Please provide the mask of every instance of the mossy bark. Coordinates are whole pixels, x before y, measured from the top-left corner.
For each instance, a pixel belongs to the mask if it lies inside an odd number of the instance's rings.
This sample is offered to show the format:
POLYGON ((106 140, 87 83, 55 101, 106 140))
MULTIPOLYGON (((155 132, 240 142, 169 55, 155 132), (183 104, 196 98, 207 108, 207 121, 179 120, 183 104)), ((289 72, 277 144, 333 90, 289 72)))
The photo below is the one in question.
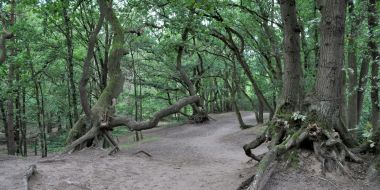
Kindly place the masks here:
POLYGON ((109 4, 106 0, 98 0, 99 7, 100 11, 104 13, 106 19, 111 25, 114 35, 113 42, 111 47, 108 65, 109 75, 109 79, 105 88, 102 92, 99 98, 91 110, 91 116, 80 116, 80 117, 71 130, 67 139, 66 143, 71 143, 83 135, 89 130, 93 128, 99 128, 99 123, 102 116, 107 110, 111 104, 113 99, 118 97, 122 90, 124 82, 124 77, 120 67, 121 59, 125 55, 126 51, 123 46, 124 46, 124 30, 118 20, 112 9, 109 4))

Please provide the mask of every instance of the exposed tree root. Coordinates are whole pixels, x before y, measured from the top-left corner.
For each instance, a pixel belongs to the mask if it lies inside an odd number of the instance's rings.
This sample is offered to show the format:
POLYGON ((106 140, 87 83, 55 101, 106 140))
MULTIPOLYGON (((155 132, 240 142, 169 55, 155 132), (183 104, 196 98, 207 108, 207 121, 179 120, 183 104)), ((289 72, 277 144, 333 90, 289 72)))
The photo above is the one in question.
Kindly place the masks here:
POLYGON ((197 113, 189 117, 189 120, 193 123, 202 123, 206 121, 210 120, 210 118, 207 113, 203 111, 199 111, 199 113, 197 113))
POLYGON ((244 145, 243 148, 245 152, 246 155, 257 161, 258 161, 262 160, 257 156, 254 154, 253 154, 251 150, 256 148, 261 145, 261 144, 265 142, 266 138, 266 132, 264 132, 261 134, 254 140, 248 144, 244 145))
POLYGON ((120 152, 120 148, 118 146, 116 141, 114 140, 109 132, 110 131, 104 130, 102 130, 102 131, 104 135, 108 141, 109 143, 113 145, 113 149, 110 151, 108 155, 112 155, 118 152, 119 150, 120 152))
POLYGON ((64 162, 67 160, 63 159, 47 159, 45 160, 41 160, 37 162, 40 163, 47 163, 60 162, 64 162))
POLYGON ((34 165, 29 166, 29 167, 26 171, 23 177, 24 188, 25 190, 29 190, 30 189, 29 186, 29 180, 31 176, 35 173, 36 173, 36 165, 32 164, 34 165))
MULTIPOLYGON (((151 119, 147 121, 140 122, 134 121, 131 117, 127 116, 121 117, 111 117, 104 125, 102 121, 98 121, 99 118, 94 118, 94 121, 90 121, 91 125, 92 126, 88 132, 71 143, 70 145, 66 146, 62 154, 68 153, 76 148, 76 147, 81 146, 86 142, 95 139, 100 135, 101 137, 102 135, 115 147, 109 154, 113 154, 120 150, 118 146, 117 147, 117 142, 112 138, 108 131, 115 127, 122 126, 127 126, 130 130, 139 131, 149 129, 156 127, 158 123, 162 118, 178 112, 184 107, 190 104, 193 104, 201 100, 199 96, 189 96, 191 97, 186 97, 180 100, 176 103, 155 113, 151 119)), ((80 122, 83 123, 85 119, 81 119, 80 122)))
POLYGON ((322 128, 315 123, 303 124, 302 125, 298 122, 290 121, 289 123, 280 119, 275 119, 269 126, 265 132, 260 135, 253 141, 243 147, 246 154, 248 156, 259 162, 255 176, 247 189, 252 190, 259 190, 264 189, 265 185, 272 174, 275 170, 279 160, 289 152, 291 148, 298 147, 308 139, 308 143, 312 142, 315 155, 322 164, 322 171, 325 172, 325 170, 332 171, 338 170, 345 174, 345 175, 352 176, 345 164, 345 160, 361 163, 362 159, 351 151, 342 140, 338 132, 332 131, 325 128, 322 128), (257 147, 269 139, 271 141, 268 147, 269 151, 261 159, 250 151, 257 147))
POLYGON ((368 181, 370 182, 377 181, 375 180, 380 181, 380 153, 374 160, 370 166, 369 169, 367 176, 368 181))

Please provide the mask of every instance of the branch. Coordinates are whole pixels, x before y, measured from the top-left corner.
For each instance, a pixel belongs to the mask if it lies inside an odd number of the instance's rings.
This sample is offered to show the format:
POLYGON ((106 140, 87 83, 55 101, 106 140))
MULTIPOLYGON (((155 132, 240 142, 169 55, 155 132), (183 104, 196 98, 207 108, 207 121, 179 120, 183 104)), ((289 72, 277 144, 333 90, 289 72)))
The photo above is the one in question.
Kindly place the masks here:
POLYGON ((172 114, 180 112, 181 109, 186 106, 190 104, 196 103, 200 101, 200 97, 198 96, 190 96, 179 100, 179 101, 172 105, 159 111, 160 112, 156 112, 150 120, 141 122, 137 122, 131 118, 127 116, 119 117, 112 118, 109 125, 103 128, 112 128, 124 125, 128 127, 129 129, 139 131, 149 129, 156 127, 159 121, 163 118, 172 114))
MULTIPOLYGON (((272 23, 276 25, 280 28, 282 29, 282 24, 275 21, 271 20, 264 16, 249 8, 241 5, 239 5, 235 3, 229 3, 228 5, 232 7, 236 7, 244 11, 248 12, 248 13, 261 19, 264 21, 272 23)), ((257 19, 255 20, 259 22, 257 19)))
POLYGON ((0 59, 0 64, 4 63, 6 60, 6 40, 9 39, 13 38, 13 33, 7 31, 6 22, 6 20, 2 13, 0 11, 0 18, 2 25, 3 29, 2 34, 0 38, 0 48, 1 52, 0 59))
POLYGON ((23 177, 24 184, 24 188, 25 190, 29 190, 30 189, 29 186, 29 179, 35 172, 36 174, 36 165, 34 164, 30 166, 26 171, 23 177))
POLYGON ((88 100, 88 96, 86 92, 86 86, 88 82, 89 78, 89 71, 90 63, 92 59, 94 50, 95 44, 97 40, 97 36, 100 31, 104 21, 105 16, 104 9, 100 8, 99 7, 100 12, 100 16, 97 24, 90 37, 88 44, 87 54, 84 63, 82 77, 80 81, 79 89, 80 97, 80 101, 86 116, 91 117, 92 113, 91 114, 91 109, 88 100))

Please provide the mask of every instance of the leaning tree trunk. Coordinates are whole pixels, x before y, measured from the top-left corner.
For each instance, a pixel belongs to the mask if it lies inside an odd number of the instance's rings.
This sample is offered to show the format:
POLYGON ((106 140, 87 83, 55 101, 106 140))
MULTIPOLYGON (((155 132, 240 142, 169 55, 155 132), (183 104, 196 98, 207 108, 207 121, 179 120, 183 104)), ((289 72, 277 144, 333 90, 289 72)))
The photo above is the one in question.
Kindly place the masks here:
MULTIPOLYGON (((196 96, 197 92, 195 86, 188 76, 186 72, 184 70, 182 66, 182 59, 184 52, 185 48, 185 44, 188 39, 188 37, 190 30, 190 23, 186 25, 184 30, 181 36, 181 41, 177 49, 176 68, 179 74, 180 78, 184 83, 186 87, 189 92, 190 96, 196 96)), ((197 123, 201 123, 208 120, 208 117, 203 105, 201 105, 202 101, 197 104, 192 104, 191 106, 193 111, 193 115, 190 119, 197 123)))
MULTIPOLYGON (((339 170, 348 175, 347 169, 343 163, 347 157, 348 159, 357 162, 363 161, 348 149, 347 145, 352 145, 354 140, 350 138, 340 119, 340 99, 336 97, 341 97, 341 83, 344 54, 344 33, 345 11, 345 2, 340 0, 329 0, 320 6, 322 15, 321 24, 321 38, 320 61, 318 69, 314 96, 307 98, 308 102, 307 111, 305 114, 294 114, 287 112, 278 112, 265 131, 253 141, 243 147, 246 155, 259 162, 255 176, 249 186, 250 190, 264 189, 266 183, 275 169, 278 163, 282 158, 286 158, 286 152, 291 151, 290 149, 299 147, 306 139, 313 144, 314 153, 318 159, 322 164, 322 172, 339 170), (257 156, 250 151, 269 139, 269 151, 262 156, 257 156), (352 141, 347 142, 348 138, 352 141)), ((292 8, 293 10, 282 16, 296 15, 294 1, 280 1, 281 11, 285 11, 292 8)), ((284 82, 284 88, 288 84, 284 82)), ((286 25, 286 19, 283 24, 286 25)))
MULTIPOLYGON (((120 67, 120 63, 122 58, 126 52, 124 48, 124 31, 116 16, 106 0, 98 0, 99 7, 101 14, 104 14, 106 19, 111 25, 112 29, 114 33, 114 37, 110 53, 108 65, 109 73, 109 79, 105 88, 102 92, 99 98, 91 110, 85 93, 81 92, 81 100, 82 106, 86 115, 79 118, 70 132, 66 143, 70 143, 79 138, 83 135, 83 128, 90 131, 94 131, 95 136, 99 131, 99 123, 103 116, 107 115, 108 107, 110 107, 112 103, 112 100, 117 98, 121 92, 124 82, 124 77, 121 71, 120 67)), ((88 65, 91 59, 87 56, 85 61, 84 72, 81 82, 81 86, 85 86, 88 76, 88 65)), ((93 39, 90 39, 89 44, 89 49, 91 49, 91 44, 90 44, 93 39)), ((97 25, 102 24, 101 17, 97 25)), ((92 51, 91 51, 90 55, 92 55, 92 51)), ((90 137, 93 138, 94 136, 90 137)))
POLYGON ((84 71, 81 82, 81 102, 86 116, 81 116, 70 132, 67 140, 69 144, 62 153, 67 153, 76 148, 82 148, 88 141, 92 145, 96 145, 98 136, 100 135, 106 137, 115 148, 111 153, 120 149, 112 138, 108 131, 114 127, 127 126, 131 130, 139 131, 151 128, 156 127, 160 119, 169 115, 180 111, 185 106, 190 104, 199 103, 200 99, 198 96, 192 96, 185 98, 155 114, 151 120, 143 122, 137 122, 133 119, 126 116, 114 116, 116 100, 122 90, 124 82, 124 77, 120 65, 122 57, 126 54, 124 47, 124 30, 114 12, 108 1, 104 0, 98 0, 99 7, 101 14, 98 24, 89 41, 87 56, 84 63, 84 71), (89 63, 92 57, 93 48, 97 33, 98 33, 102 24, 102 18, 103 14, 108 23, 109 22, 114 33, 114 37, 110 52, 108 64, 108 73, 109 79, 106 86, 94 106, 91 109, 86 97, 85 88, 89 74, 89 63), (79 132, 84 129, 88 131, 83 135, 79 132))

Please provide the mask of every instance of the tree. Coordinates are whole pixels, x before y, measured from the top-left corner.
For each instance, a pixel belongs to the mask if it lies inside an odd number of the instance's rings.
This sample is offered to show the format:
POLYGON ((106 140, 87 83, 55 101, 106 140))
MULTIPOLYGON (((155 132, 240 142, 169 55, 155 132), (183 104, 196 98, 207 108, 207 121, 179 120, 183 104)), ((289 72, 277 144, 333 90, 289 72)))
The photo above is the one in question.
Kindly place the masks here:
POLYGON ((283 21, 284 45, 284 58, 285 62, 284 66, 282 94, 283 102, 277 108, 286 110, 279 110, 281 111, 291 112, 293 111, 300 110, 302 95, 301 79, 302 75, 301 59, 300 50, 300 35, 301 30, 299 25, 297 21, 296 8, 296 4, 295 0, 288 0, 284 1, 279 1, 281 9, 281 13, 283 21))
MULTIPOLYGON (((379 92, 378 88, 379 82, 379 61, 380 63, 379 53, 377 48, 375 27, 377 27, 378 22, 376 6, 376 0, 369 0, 368 9, 368 25, 369 33, 368 46, 369 52, 371 59, 372 64, 371 67, 371 106, 372 104, 371 120, 372 126, 374 130, 374 140, 379 139, 380 136, 379 121, 380 108, 379 103, 379 92)), ((380 151, 380 145, 378 145, 378 151, 380 151)))
MULTIPOLYGON (((268 178, 274 170, 281 155, 290 150, 290 148, 299 146, 307 138, 313 141, 313 146, 314 152, 318 159, 323 163, 323 167, 329 171, 340 168, 344 171, 347 171, 342 164, 347 157, 354 161, 358 162, 362 161, 345 146, 353 146, 353 140, 342 125, 341 118, 340 100, 342 94, 341 87, 343 62, 344 58, 344 40, 345 18, 345 1, 333 0, 331 1, 323 1, 319 6, 322 15, 321 22, 321 31, 320 54, 317 76, 315 87, 315 93, 309 102, 308 110, 306 116, 289 112, 277 112, 276 116, 266 131, 255 140, 244 146, 246 154, 256 160, 260 161, 255 177, 250 185, 248 189, 263 189, 268 178), (255 148, 266 140, 268 135, 271 140, 268 152, 262 157, 258 157, 251 152, 251 149, 255 148)), ((295 5, 293 1, 280 2, 284 24, 288 21, 285 17, 293 15, 293 24, 295 20, 295 8, 289 5, 295 5), (286 14, 290 7, 293 11, 286 14)), ((284 88, 288 85, 285 80, 283 82, 284 88)), ((285 37, 288 28, 284 28, 285 37)), ((298 93, 296 89, 291 93, 298 93)), ((287 61, 284 63, 288 64, 291 62, 287 61)))
MULTIPOLYGON (((100 134, 104 134, 111 142, 115 147, 114 151, 119 149, 116 144, 110 136, 107 131, 108 130, 121 125, 125 125, 134 130, 139 131, 157 126, 159 119, 168 115, 178 112, 183 107, 189 104, 195 103, 200 101, 199 96, 191 96, 178 102, 175 104, 155 114, 151 120, 144 122, 137 122, 127 116, 123 117, 114 116, 114 108, 117 98, 123 89, 124 79, 120 66, 122 57, 126 54, 126 50, 124 48, 124 34, 125 32, 109 3, 105 0, 98 0, 99 9, 101 13, 105 15, 105 19, 109 22, 114 33, 114 38, 111 47, 108 64, 109 74, 109 79, 105 88, 102 92, 99 98, 90 111, 86 98, 83 97, 83 92, 81 95, 81 99, 86 115, 81 117, 70 132, 68 139, 69 145, 65 148, 64 152, 70 151, 78 146, 83 147, 83 143, 94 138, 100 134), (84 128, 89 128, 88 132, 83 135, 79 132, 84 128)), ((88 65, 85 61, 83 80, 82 81, 82 87, 84 86, 87 74, 88 65)), ((90 52, 92 47, 89 42, 88 52, 90 52)), ((99 20, 98 25, 100 26, 103 21, 99 20)), ((97 30, 92 37, 96 36, 97 30)), ((91 56, 86 58, 91 59, 91 56)), ((91 55, 90 53, 86 55, 91 55)))

